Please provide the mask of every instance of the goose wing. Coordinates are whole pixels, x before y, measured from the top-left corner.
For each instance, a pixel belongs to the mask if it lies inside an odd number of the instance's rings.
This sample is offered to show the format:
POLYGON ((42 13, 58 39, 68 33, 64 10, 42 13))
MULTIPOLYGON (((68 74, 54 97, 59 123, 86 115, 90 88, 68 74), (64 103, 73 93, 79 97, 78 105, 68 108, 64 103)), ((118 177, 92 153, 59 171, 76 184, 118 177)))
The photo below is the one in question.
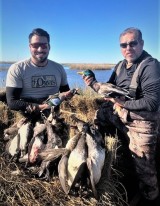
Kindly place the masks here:
POLYGON ((68 188, 67 184, 68 174, 67 170, 68 162, 68 153, 67 153, 63 155, 58 165, 58 173, 60 182, 63 189, 66 195, 67 193, 68 195, 68 188))

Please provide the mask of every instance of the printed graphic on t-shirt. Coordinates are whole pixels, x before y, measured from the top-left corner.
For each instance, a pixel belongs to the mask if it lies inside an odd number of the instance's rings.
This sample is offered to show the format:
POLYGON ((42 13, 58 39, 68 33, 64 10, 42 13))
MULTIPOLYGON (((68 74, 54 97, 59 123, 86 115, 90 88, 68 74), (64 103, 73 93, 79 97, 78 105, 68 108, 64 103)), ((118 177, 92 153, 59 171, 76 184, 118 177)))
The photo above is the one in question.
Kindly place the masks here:
POLYGON ((57 85, 55 76, 53 75, 44 75, 42 76, 32 76, 32 88, 36 88, 47 87, 53 87, 57 85))

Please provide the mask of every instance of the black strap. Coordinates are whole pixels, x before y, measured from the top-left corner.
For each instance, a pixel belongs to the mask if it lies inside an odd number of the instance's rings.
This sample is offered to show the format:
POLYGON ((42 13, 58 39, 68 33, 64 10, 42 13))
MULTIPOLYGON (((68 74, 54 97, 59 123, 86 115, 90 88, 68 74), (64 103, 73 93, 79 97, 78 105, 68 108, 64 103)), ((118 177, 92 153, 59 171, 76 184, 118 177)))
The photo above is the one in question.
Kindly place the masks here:
POLYGON ((120 62, 117 67, 116 72, 117 77, 119 74, 124 61, 124 60, 120 62))
MULTIPOLYGON (((130 96, 135 97, 136 97, 136 93, 138 85, 137 76, 138 78, 141 67, 143 70, 142 64, 149 60, 151 58, 150 56, 148 57, 141 62, 138 66, 133 74, 129 88, 129 90, 130 96)), ((116 75, 118 76, 119 74, 124 61, 126 60, 124 60, 120 62, 116 70, 116 75)))
MULTIPOLYGON (((129 88, 129 92, 132 97, 135 97, 136 95, 136 93, 138 85, 137 76, 138 78, 140 69, 143 69, 142 64, 146 62, 147 60, 148 62, 148 59, 152 58, 150 57, 145 58, 147 59, 142 60, 142 61, 138 66, 135 71, 132 77, 131 82, 129 88)), ((142 73, 142 70, 141 71, 142 73)))

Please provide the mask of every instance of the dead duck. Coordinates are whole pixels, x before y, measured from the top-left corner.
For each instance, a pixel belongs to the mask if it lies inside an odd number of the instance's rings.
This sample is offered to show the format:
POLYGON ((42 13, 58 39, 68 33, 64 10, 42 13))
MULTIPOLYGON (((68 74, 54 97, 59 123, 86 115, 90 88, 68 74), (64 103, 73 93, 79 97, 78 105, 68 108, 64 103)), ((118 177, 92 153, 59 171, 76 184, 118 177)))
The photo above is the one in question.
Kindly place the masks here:
MULTIPOLYGON (((114 97, 112 98, 119 96, 124 96, 130 99, 132 98, 129 95, 129 91, 126 90, 110 83, 105 83, 97 82, 95 77, 95 73, 94 75, 93 71, 89 70, 84 70, 86 71, 78 72, 78 74, 86 76, 89 76, 93 78, 93 82, 95 82, 94 86, 94 90, 103 97, 114 97)), ((89 86, 91 86, 90 84, 89 86)))
MULTIPOLYGON (((47 98, 48 99, 43 102, 46 103, 50 105, 50 106, 55 108, 61 104, 66 98, 63 93, 57 93, 53 95, 51 95, 47 98)), ((72 96, 76 95, 77 93, 79 96, 78 89, 74 89, 76 88, 73 89, 69 91, 72 96)))
MULTIPOLYGON (((50 149, 62 148, 62 141, 59 135, 57 134, 56 127, 54 126, 47 120, 45 124, 46 124, 47 136, 47 143, 45 145, 44 151, 46 151, 50 149)), ((42 161, 39 172, 38 171, 38 176, 41 177, 43 176, 41 175, 46 175, 42 178, 44 179, 48 181, 49 181, 52 175, 56 170, 58 167, 58 163, 60 159, 58 158, 54 159, 47 160, 47 159, 42 161)))
POLYGON ((57 135, 58 136, 59 136, 62 142, 62 144, 61 146, 59 145, 60 146, 56 145, 59 147, 65 147, 67 143, 68 139, 69 131, 69 126, 65 121, 65 119, 61 117, 61 113, 56 111, 52 108, 51 107, 51 112, 47 120, 51 123, 52 127, 52 128, 57 135))
MULTIPOLYGON (((28 149, 28 163, 31 163, 32 164, 36 162, 38 157, 39 152, 41 152, 45 147, 45 139, 46 125, 42 123, 37 122, 33 130, 34 130, 33 136, 29 144, 28 149)), ((19 160, 22 161, 22 159, 19 160)))
MULTIPOLYGON (((44 150, 41 150, 39 154, 38 153, 39 158, 43 161, 53 160, 61 154, 61 152, 66 145, 68 140, 69 131, 69 127, 68 124, 65 123, 64 118, 61 118, 59 113, 58 115, 53 112, 50 117, 48 118, 46 123, 39 125, 39 130, 38 128, 36 129, 39 134, 41 129, 42 130, 43 130, 43 126, 44 124, 44 129, 47 130, 47 128, 48 128, 48 133, 46 132, 49 137, 45 145, 45 146, 44 150), (62 150, 60 149, 58 148, 62 148, 62 150), (49 118, 51 117, 52 115, 52 118, 49 118), (48 125, 48 127, 47 127, 47 123, 48 125), (58 140, 58 142, 55 141, 58 140)), ((36 134, 35 132, 34 134, 36 134)), ((63 155, 63 152, 62 153, 63 155)))

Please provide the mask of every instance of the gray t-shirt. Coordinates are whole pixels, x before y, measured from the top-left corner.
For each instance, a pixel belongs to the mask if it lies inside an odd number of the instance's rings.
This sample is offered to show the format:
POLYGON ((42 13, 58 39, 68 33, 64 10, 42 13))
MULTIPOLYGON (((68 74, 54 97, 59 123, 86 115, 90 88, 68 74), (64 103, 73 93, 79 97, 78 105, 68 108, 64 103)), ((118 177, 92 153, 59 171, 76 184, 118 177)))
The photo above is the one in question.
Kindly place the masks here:
POLYGON ((26 59, 28 60, 21 61, 14 64, 9 68, 7 75, 6 83, 6 87, 24 88, 23 89, 21 94, 21 98, 25 98, 29 97, 34 98, 43 98, 48 97, 48 96, 59 92, 60 85, 61 86, 63 86, 68 84, 67 77, 66 73, 62 65, 59 64, 53 61, 49 60, 47 65, 43 67, 38 67, 32 63, 30 59, 26 59))

